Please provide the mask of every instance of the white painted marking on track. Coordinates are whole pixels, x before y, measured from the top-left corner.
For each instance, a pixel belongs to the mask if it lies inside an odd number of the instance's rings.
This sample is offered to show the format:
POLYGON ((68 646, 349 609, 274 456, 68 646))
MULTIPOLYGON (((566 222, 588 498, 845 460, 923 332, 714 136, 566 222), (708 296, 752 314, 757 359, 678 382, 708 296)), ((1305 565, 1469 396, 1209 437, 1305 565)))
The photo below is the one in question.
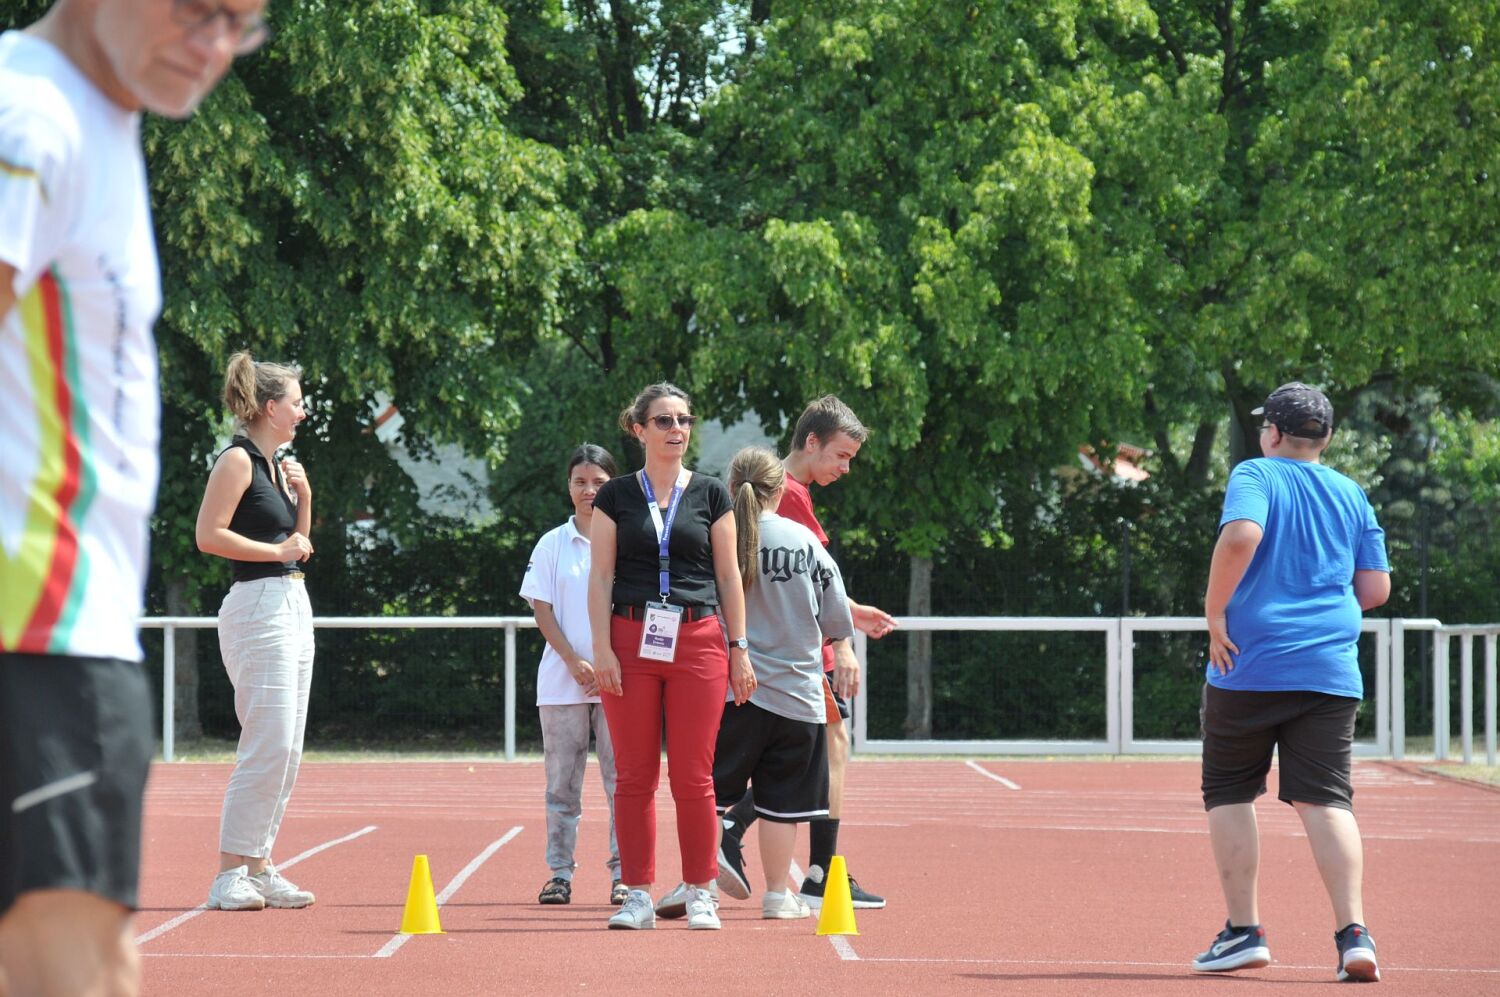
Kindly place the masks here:
POLYGON ((220 959, 273 959, 279 961, 302 959, 325 960, 355 959, 360 960, 373 958, 365 954, 343 954, 233 953, 173 952, 145 952, 139 954, 143 957, 158 958, 197 958, 220 959))
MULTIPOLYGON (((503 836, 490 844, 464 867, 436 896, 436 904, 439 908, 448 901, 471 875, 475 872, 496 852, 520 833, 524 828, 519 825, 513 827, 503 836)), ((372 957, 377 958, 390 958, 413 936, 405 934, 397 933, 372 957)))
MULTIPOLYGON (((1082 966, 1099 967, 1178 968, 1184 970, 1184 979, 1205 977, 1212 974, 1190 974, 1186 961, 1075 960, 999 959, 954 957, 861 957, 860 961, 879 963, 1004 965, 1025 966, 1082 966)), ((1424 973, 1458 975, 1470 974, 1500 975, 1500 968, 1471 968, 1399 966, 1381 963, 1382 973, 1424 973)), ((1270 970, 1327 971, 1327 964, 1309 965, 1288 964, 1277 961, 1270 970)))
MULTIPOLYGON (((303 860, 335 846, 358 838, 377 830, 377 826, 369 825, 355 832, 313 847, 284 862, 275 864, 278 870, 283 870, 293 867, 303 860)), ((208 907, 205 902, 136 937, 135 942, 138 947, 156 938, 207 911, 208 907)))
POLYGON ((846 937, 838 935, 828 935, 829 940, 835 950, 843 961, 861 961, 861 957, 854 951, 851 944, 846 937))
POLYGON ((966 762, 967 766, 980 774, 997 782, 1012 790, 1021 790, 1020 786, 1011 780, 993 773, 984 768, 971 759, 966 762))

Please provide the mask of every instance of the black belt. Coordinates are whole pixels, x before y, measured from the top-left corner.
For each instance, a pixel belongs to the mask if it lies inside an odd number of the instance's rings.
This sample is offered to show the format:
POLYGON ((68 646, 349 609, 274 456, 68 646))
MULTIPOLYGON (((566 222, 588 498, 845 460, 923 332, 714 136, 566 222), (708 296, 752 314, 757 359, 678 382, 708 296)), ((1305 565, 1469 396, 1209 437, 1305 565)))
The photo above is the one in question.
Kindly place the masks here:
MULTIPOLYGON (((692 622, 713 617, 719 614, 716 606, 699 605, 682 607, 683 611, 683 622, 692 622)), ((631 620, 644 620, 646 610, 644 606, 628 605, 616 605, 612 606, 612 614, 631 620)))

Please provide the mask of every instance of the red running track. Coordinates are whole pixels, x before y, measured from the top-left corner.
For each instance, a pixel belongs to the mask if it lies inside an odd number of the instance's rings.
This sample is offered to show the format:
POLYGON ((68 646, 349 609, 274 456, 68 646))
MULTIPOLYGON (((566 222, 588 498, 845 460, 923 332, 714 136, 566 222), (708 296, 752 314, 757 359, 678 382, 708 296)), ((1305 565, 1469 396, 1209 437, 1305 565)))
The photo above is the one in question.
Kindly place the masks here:
MULTIPOLYGON (((1275 963, 1264 970, 1201 978, 1185 968, 1224 921, 1192 762, 856 761, 851 765, 842 847, 854 876, 891 900, 887 910, 858 912, 858 937, 817 937, 814 921, 761 921, 756 848, 750 848, 751 901, 724 900, 721 932, 687 932, 683 922, 659 922, 656 932, 607 931, 604 801, 593 771, 587 784, 573 905, 541 908, 534 899, 544 880, 543 772, 539 763, 329 763, 304 765, 276 855, 292 879, 320 897, 310 910, 233 913, 199 911, 216 867, 219 804, 229 769, 226 765, 156 765, 148 792, 141 910, 136 919, 147 994, 504 994, 508 993, 943 994, 966 992, 1044 994, 1288 994, 1333 982, 1332 918, 1298 820, 1272 793, 1258 805, 1263 839, 1261 904, 1275 963), (468 872, 441 908, 444 936, 398 936, 412 856, 428 853, 438 892, 468 872)), ((1366 840, 1366 908, 1380 951, 1385 992, 1405 994, 1500 994, 1500 945, 1483 941, 1500 887, 1500 793, 1373 762, 1355 765, 1356 809, 1366 840)), ((678 876, 670 798, 659 796, 661 876, 678 876)), ((805 864, 805 834, 795 856, 805 864)))

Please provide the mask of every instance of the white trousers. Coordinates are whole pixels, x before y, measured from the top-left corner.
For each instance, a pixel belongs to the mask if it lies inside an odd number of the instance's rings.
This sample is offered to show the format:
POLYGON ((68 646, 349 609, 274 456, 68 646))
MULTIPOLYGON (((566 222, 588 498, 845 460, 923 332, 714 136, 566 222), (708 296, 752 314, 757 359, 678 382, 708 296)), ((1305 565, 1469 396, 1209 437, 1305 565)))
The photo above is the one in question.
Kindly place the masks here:
POLYGON ((221 814, 220 851, 230 854, 269 859, 291 794, 301 760, 314 656, 312 613, 303 580, 275 577, 235 583, 220 606, 218 630, 222 660, 235 691, 235 708, 242 731, 221 814))

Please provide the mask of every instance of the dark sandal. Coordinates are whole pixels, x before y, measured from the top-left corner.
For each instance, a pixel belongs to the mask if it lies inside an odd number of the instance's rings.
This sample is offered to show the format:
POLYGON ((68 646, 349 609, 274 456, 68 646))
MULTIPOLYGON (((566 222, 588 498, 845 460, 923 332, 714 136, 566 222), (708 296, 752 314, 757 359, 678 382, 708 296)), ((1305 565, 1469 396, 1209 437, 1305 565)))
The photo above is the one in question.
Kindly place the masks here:
POLYGON ((629 891, 627 887, 619 880, 615 880, 612 885, 609 900, 612 905, 617 906, 622 906, 627 898, 629 891))
POLYGON ((571 882, 555 876, 545 884, 538 896, 538 903, 546 905, 565 905, 571 902, 571 882))

